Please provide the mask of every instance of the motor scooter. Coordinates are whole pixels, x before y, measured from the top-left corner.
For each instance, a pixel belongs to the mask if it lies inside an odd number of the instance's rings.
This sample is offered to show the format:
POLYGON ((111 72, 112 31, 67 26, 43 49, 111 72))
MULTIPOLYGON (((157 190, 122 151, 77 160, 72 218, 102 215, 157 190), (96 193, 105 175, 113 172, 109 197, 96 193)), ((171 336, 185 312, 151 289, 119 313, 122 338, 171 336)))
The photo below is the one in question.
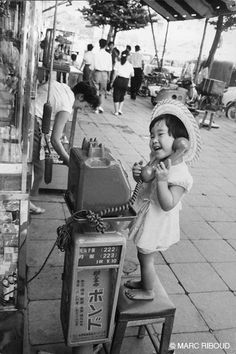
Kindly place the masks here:
POLYGON ((180 79, 175 82, 170 83, 164 87, 160 86, 156 87, 149 87, 151 99, 152 104, 155 105, 161 100, 170 98, 172 99, 176 99, 187 105, 190 111, 195 111, 198 107, 198 93, 196 89, 196 86, 189 77, 184 79, 180 79))

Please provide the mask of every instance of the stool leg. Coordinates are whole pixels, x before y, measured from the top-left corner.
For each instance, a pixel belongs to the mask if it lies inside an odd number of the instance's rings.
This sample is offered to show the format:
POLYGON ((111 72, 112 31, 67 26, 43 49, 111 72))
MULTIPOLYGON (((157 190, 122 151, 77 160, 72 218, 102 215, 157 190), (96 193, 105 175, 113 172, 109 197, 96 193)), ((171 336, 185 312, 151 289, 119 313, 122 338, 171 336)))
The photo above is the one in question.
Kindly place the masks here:
POLYGON ((110 353, 108 354, 119 354, 121 349, 122 344, 127 326, 127 322, 119 322, 119 319, 117 319, 117 323, 116 324, 112 341, 111 346, 110 353))
POLYGON ((156 339, 152 332, 152 328, 151 330, 150 325, 146 325, 145 327, 151 341, 156 351, 156 353, 159 353, 159 348, 157 342, 157 337, 156 339))
POLYGON ((139 339, 144 338, 145 334, 145 327, 146 326, 143 325, 139 326, 137 338, 138 336, 139 339))
POLYGON ((174 319, 174 313, 173 315, 165 318, 165 322, 163 324, 161 336, 160 346, 159 350, 159 354, 168 354, 168 350, 170 342, 172 331, 174 319))

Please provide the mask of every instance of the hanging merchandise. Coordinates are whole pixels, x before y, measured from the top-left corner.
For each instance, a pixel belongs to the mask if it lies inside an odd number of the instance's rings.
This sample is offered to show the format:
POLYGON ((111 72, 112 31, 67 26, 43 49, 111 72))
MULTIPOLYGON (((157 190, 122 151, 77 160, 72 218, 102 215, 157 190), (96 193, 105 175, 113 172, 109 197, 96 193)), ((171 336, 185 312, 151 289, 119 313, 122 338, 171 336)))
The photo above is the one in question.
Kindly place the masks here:
POLYGON ((57 7, 57 1, 55 1, 55 10, 54 15, 53 32, 52 37, 51 56, 50 66, 49 77, 49 81, 48 90, 47 101, 44 105, 43 109, 42 126, 42 132, 43 132, 46 144, 45 164, 44 179, 45 183, 48 184, 52 181, 53 165, 53 158, 52 158, 48 140, 47 135, 48 134, 50 130, 50 126, 52 111, 52 107, 50 101, 50 94, 52 78, 52 74, 54 57, 53 52, 54 54, 54 49, 55 33, 56 29, 57 7))
POLYGON ((53 158, 51 154, 51 150, 49 146, 48 140, 46 139, 45 138, 46 145, 45 150, 45 163, 44 180, 46 184, 47 184, 51 183, 52 179, 53 165, 53 158))

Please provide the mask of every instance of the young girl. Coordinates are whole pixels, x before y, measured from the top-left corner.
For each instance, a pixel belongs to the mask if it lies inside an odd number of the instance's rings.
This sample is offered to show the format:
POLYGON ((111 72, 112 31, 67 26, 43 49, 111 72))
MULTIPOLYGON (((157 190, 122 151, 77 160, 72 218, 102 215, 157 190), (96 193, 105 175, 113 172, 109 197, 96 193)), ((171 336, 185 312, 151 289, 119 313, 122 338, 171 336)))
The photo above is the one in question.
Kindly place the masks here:
MULTIPOLYGON (((156 276, 154 263, 154 259, 156 251, 163 251, 169 248, 173 244, 179 241, 180 237, 179 222, 179 212, 181 208, 181 199, 191 188, 193 181, 187 166, 182 156, 172 164, 169 158, 173 151, 172 149, 174 140, 179 137, 183 137, 189 139, 196 127, 191 127, 191 123, 186 120, 188 127, 191 131, 190 135, 183 121, 171 114, 162 114, 152 120, 149 128, 150 134, 150 138, 151 160, 155 159, 153 164, 154 168, 154 178, 151 182, 143 183, 136 202, 138 210, 137 217, 131 224, 129 228, 129 235, 134 241, 137 247, 138 257, 140 263, 141 281, 128 280, 124 285, 128 288, 125 293, 128 298, 134 300, 152 300, 154 297, 154 284, 156 276)), ((132 170, 134 179, 137 181, 140 179, 142 163, 135 163, 132 170)), ((192 145, 190 140, 190 149, 192 145)))

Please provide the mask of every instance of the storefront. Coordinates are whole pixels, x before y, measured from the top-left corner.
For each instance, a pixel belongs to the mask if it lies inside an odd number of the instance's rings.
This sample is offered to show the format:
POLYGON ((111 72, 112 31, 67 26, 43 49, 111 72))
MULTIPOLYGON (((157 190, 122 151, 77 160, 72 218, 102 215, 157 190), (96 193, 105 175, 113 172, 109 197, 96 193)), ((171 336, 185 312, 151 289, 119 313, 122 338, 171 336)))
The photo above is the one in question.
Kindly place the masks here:
MULTIPOLYGON (((30 0, 18 1, 0 0, 0 352, 6 352, 12 354, 30 353, 27 347, 27 313, 26 274, 26 251, 29 221, 29 194, 32 177, 31 154, 32 156, 33 126, 34 101, 36 94, 36 90, 39 50, 40 50, 42 10, 43 2, 30 0)), ((157 1, 153 2, 146 0, 144 1, 170 21, 180 20, 193 18, 190 10, 176 8, 169 14, 165 5, 161 7, 157 1)), ((195 8, 193 13, 199 18, 206 17, 206 12, 195 8)), ((227 10, 226 2, 221 1, 221 6, 227 10)), ((196 1, 197 4, 201 3, 205 4, 205 1, 196 1)), ((207 16, 213 16, 210 11, 207 16)), ((218 14, 215 8, 214 15, 218 14)))
POLYGON ((26 250, 29 216, 28 209, 31 178, 31 163, 33 132, 33 120, 31 116, 34 110, 34 101, 36 93, 37 71, 38 55, 42 9, 40 1, 10 1, 0 0, 0 133, 0 334, 0 351, 11 353, 21 353, 23 349, 25 317, 26 290, 26 250))

